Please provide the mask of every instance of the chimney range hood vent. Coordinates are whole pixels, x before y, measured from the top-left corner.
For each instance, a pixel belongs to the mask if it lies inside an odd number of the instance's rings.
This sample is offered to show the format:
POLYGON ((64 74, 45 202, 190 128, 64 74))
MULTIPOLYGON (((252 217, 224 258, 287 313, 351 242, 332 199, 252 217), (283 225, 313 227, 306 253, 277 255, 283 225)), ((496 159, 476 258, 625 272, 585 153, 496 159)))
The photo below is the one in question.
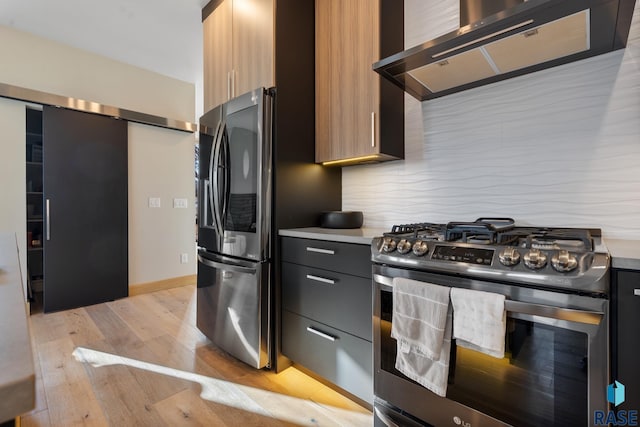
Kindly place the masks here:
POLYGON ((383 59, 373 64, 373 69, 419 100, 423 101, 566 63, 601 54, 625 47, 636 0, 461 0, 460 9, 461 28, 435 39, 383 59))

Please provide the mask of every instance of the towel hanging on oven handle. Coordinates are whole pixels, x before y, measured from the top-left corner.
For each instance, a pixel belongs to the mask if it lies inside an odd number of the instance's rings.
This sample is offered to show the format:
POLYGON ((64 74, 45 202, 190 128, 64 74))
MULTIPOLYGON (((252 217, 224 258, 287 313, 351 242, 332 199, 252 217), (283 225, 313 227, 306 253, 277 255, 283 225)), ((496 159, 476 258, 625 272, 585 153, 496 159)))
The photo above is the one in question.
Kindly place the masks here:
MULTIPOLYGON (((551 318, 561 320, 594 325, 600 324, 605 314, 599 311, 581 310, 558 307, 547 305, 505 299, 505 311, 513 313, 551 318)), ((378 274, 374 274, 373 279, 378 284, 393 288, 393 279, 389 277, 378 274)))

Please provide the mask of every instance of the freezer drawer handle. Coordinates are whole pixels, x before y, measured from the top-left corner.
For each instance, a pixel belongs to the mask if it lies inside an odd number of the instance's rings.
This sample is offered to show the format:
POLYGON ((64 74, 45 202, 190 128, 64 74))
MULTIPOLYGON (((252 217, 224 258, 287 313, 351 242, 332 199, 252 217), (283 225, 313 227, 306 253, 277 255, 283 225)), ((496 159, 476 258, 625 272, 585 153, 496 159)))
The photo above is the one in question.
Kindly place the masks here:
POLYGON ((256 268, 254 268, 237 265, 223 263, 210 260, 198 255, 198 260, 203 264, 210 267, 219 269, 225 271, 225 273, 228 271, 233 271, 241 273, 254 274, 256 273, 256 268))
POLYGON ((307 331, 317 335, 325 339, 334 342, 338 338, 328 334, 327 334, 316 329, 310 326, 306 328, 307 331))
POLYGON ((336 251, 332 250, 319 248, 311 247, 306 247, 306 250, 309 252, 313 252, 325 254, 334 255, 336 251))
POLYGON ((634 289, 634 296, 640 296, 640 289, 634 289))
POLYGON ((307 274, 306 277, 308 279, 324 283, 331 284, 335 284, 335 280, 330 279, 321 277, 309 274, 307 274))

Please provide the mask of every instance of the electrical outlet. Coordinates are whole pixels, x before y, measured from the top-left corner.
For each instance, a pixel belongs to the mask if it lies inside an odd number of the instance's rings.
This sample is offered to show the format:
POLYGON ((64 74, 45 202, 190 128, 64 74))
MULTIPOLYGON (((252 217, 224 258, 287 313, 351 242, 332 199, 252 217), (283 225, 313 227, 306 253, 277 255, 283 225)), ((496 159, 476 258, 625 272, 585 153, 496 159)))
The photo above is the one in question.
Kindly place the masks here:
POLYGON ((188 263, 188 254, 186 253, 182 253, 180 256, 180 260, 181 264, 185 264, 188 263))
POLYGON ((150 197, 148 200, 148 206, 151 208, 160 208, 161 204, 161 199, 158 197, 150 197))
POLYGON ((176 208, 187 208, 187 199, 183 198, 174 198, 173 201, 173 207, 176 208))

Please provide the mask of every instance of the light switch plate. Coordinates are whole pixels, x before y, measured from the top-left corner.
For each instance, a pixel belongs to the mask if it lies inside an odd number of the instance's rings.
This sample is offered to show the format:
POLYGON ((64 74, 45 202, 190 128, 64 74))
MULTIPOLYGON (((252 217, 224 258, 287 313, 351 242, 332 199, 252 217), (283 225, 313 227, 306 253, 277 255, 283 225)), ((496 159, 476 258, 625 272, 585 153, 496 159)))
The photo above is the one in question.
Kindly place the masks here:
POLYGON ((148 206, 151 208, 160 208, 161 204, 161 199, 158 197, 150 197, 148 201, 148 206))
POLYGON ((176 208, 187 208, 188 204, 187 199, 185 198, 174 198, 173 201, 173 207, 176 208))

